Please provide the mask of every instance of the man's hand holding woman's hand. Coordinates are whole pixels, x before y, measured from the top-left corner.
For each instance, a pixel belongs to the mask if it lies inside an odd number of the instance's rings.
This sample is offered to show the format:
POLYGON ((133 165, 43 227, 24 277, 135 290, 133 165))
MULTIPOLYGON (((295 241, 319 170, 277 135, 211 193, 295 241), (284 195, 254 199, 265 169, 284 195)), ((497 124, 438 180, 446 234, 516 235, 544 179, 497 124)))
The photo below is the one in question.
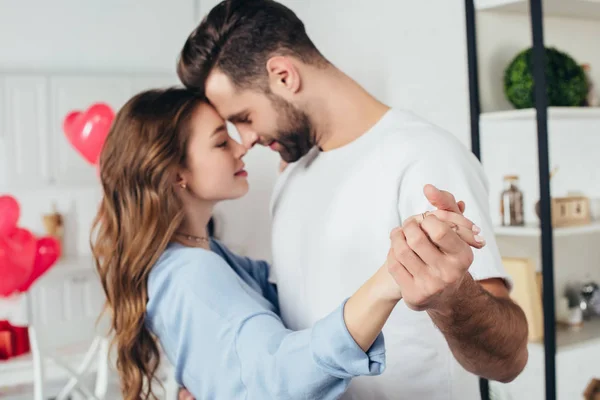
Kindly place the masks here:
POLYGON ((381 279, 387 279, 386 295, 396 300, 403 298, 408 306, 415 310, 425 310, 435 308, 443 308, 446 299, 459 287, 473 260, 473 248, 479 249, 485 246, 485 241, 479 236, 480 230, 474 223, 463 216, 465 206, 463 202, 457 202, 452 194, 427 185, 424 192, 429 201, 437 210, 413 216, 404 221, 402 227, 395 228, 390 235, 391 245, 385 265, 388 276, 381 279))

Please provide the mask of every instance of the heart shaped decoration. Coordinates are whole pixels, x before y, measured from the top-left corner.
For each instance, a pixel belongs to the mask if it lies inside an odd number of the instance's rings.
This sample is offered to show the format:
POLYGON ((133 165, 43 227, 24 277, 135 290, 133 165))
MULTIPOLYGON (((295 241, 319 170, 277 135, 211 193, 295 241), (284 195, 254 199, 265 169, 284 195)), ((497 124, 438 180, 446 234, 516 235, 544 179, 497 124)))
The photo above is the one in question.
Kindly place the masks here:
POLYGON ((97 103, 90 106, 85 112, 77 111, 73 111, 66 116, 63 122, 63 130, 67 138, 71 144, 90 164, 95 165, 99 158, 105 139, 109 132, 114 117, 114 113, 108 105, 103 103, 97 103))
POLYGON ((60 241, 53 237, 43 237, 38 239, 36 245, 36 253, 33 268, 29 277, 18 289, 21 293, 27 291, 35 281, 50 269, 60 257, 61 251, 60 241))
POLYGON ((0 278, 0 296, 9 296, 27 282, 33 271, 36 256, 37 242, 34 236, 27 230, 20 228, 16 228, 10 235, 0 236, 0 278))
POLYGON ((0 197, 0 236, 4 236, 9 235, 16 229, 17 224, 20 214, 20 210, 18 202, 11 196, 5 195, 0 197))

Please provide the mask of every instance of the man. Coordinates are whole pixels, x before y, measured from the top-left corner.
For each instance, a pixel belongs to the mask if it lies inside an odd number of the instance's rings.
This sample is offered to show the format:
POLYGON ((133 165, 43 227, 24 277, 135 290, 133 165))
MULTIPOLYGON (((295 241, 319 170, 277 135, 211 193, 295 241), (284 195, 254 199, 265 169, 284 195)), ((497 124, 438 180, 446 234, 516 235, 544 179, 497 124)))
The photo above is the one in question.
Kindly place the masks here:
POLYGON ((451 135, 407 112, 388 108, 332 64, 317 49, 305 32, 303 23, 286 7, 272 0, 227 0, 216 6, 189 37, 182 51, 177 73, 185 86, 206 96, 222 116, 236 126, 246 147, 263 144, 280 153, 287 165, 276 185, 271 205, 273 217, 273 269, 278 286, 282 317, 291 330, 309 327, 365 281, 386 258, 392 228, 403 225, 392 232, 396 264, 390 271, 402 289, 403 297, 383 330, 386 339, 387 369, 380 377, 356 378, 343 399, 479 399, 477 375, 504 382, 512 381, 527 364, 527 324, 522 310, 509 299, 509 282, 500 260, 489 217, 487 188, 481 166, 474 157, 451 135), (422 187, 430 183, 447 189, 467 202, 467 217, 478 224, 488 236, 487 245, 469 258, 456 231, 444 230, 449 248, 434 246, 429 236, 437 218, 426 215, 419 221, 405 218, 436 206, 454 213, 463 211, 433 186, 422 187))

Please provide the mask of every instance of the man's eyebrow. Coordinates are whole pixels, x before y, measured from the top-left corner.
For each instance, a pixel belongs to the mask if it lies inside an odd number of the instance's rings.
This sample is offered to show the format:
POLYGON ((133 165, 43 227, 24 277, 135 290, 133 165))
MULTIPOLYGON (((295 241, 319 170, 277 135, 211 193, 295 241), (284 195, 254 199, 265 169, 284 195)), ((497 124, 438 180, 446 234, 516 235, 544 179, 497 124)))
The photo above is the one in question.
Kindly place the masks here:
POLYGON ((246 114, 248 114, 248 112, 247 110, 243 110, 243 111, 238 112, 227 117, 226 120, 231 122, 233 123, 242 121, 246 118, 246 114))

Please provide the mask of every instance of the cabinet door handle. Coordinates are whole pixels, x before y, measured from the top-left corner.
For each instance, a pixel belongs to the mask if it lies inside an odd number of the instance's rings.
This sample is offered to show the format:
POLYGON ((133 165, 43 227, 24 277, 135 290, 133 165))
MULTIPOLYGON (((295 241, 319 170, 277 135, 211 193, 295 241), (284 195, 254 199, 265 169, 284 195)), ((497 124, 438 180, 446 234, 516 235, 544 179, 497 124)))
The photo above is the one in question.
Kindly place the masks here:
POLYGON ((87 279, 88 278, 79 276, 80 277, 73 277, 71 278, 71 282, 76 284, 83 283, 87 281, 87 279))

